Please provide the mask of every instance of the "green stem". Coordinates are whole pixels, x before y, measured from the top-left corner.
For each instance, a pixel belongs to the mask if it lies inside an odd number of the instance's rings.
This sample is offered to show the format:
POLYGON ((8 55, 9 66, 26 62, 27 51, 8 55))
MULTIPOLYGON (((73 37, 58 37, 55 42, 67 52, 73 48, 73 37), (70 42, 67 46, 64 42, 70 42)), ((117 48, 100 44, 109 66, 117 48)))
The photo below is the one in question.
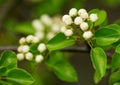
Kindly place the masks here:
POLYGON ((93 46, 91 40, 87 40, 87 42, 91 49, 93 49, 93 46))

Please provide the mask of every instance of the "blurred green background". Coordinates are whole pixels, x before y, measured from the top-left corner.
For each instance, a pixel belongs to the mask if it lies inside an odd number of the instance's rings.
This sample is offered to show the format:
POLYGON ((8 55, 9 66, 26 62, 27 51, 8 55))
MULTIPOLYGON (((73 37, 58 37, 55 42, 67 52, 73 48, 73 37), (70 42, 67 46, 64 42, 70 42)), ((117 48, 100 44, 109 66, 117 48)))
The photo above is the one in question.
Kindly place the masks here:
MULTIPOLYGON (((108 22, 109 24, 117 21, 118 24, 120 24, 120 0, 0 0, 0 46, 16 46, 18 45, 18 41, 20 37, 25 36, 29 34, 33 34, 34 33, 34 29, 31 24, 32 20, 39 18, 41 15, 46 14, 50 15, 51 16, 63 15, 67 13, 68 13, 69 9, 70 9, 73 7, 78 8, 76 9, 84 8, 89 11, 89 10, 97 8, 102 9, 107 11, 108 17, 108 22)), ((79 79, 80 80, 76 83, 67 83, 60 80, 56 78, 56 76, 52 73, 48 71, 44 65, 40 65, 38 68, 38 73, 41 77, 41 80, 37 80, 41 82, 41 85, 95 85, 93 82, 93 71, 91 63, 89 56, 89 54, 81 53, 75 53, 72 58, 69 59, 77 71, 79 79)), ((108 78, 104 79, 103 80, 99 85, 108 85, 108 78)), ((27 66, 26 62, 20 62, 20 67, 26 69, 27 66)), ((27 68, 28 72, 29 70, 29 68, 27 68)))

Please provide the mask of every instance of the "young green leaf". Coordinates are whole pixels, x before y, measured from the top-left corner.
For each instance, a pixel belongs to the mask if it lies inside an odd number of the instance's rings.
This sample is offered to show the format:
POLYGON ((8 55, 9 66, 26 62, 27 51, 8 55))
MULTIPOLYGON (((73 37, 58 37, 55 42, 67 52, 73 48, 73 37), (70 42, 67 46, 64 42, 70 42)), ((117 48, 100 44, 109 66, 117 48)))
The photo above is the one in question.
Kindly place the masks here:
POLYGON ((115 53, 112 57, 112 62, 111 64, 112 68, 112 72, 113 71, 119 67, 120 67, 120 54, 119 53, 115 53))
POLYGON ((112 44, 118 41, 120 39, 118 38, 114 38, 102 37, 97 37, 96 40, 97 45, 102 46, 107 46, 112 44))
POLYGON ((7 69, 6 67, 2 66, 0 68, 0 76, 5 76, 7 69))
POLYGON ((16 68, 17 66, 17 58, 15 53, 11 51, 4 51, 1 55, 0 62, 0 66, 4 66, 8 68, 9 69, 16 68))
POLYGON ((120 81, 120 70, 119 70, 116 72, 112 73, 110 77, 109 82, 111 85, 120 81))
POLYGON ((31 85, 33 82, 34 81, 32 77, 29 73, 24 70, 20 69, 16 68, 18 69, 13 69, 8 72, 7 76, 7 80, 18 83, 25 85, 28 84, 26 85, 31 85))
POLYGON ((48 40, 47 46, 50 51, 57 50, 70 46, 74 44, 75 43, 74 39, 71 38, 67 39, 67 38, 64 34, 60 33, 58 34, 53 38, 49 41, 48 40))
POLYGON ((120 54, 120 43, 116 48, 115 52, 120 54))
POLYGON ((120 37, 120 34, 117 30, 108 28, 106 27, 102 27, 102 28, 98 30, 95 32, 96 42, 97 45, 104 46, 110 45, 118 41, 120 39, 119 35, 120 37))
POLYGON ((117 82, 112 85, 120 85, 120 82, 117 82))
POLYGON ((106 73, 107 63, 107 58, 105 53, 103 49, 99 47, 94 48, 92 49, 90 55, 91 53, 91 58, 93 66, 96 72, 95 73, 95 77, 94 80, 95 78, 95 83, 97 83, 103 78, 106 73))
POLYGON ((49 58, 46 62, 46 64, 57 76, 59 78, 62 80, 69 82, 76 82, 77 80, 77 75, 75 70, 71 65, 71 64, 64 60, 63 55, 62 53, 58 52, 56 54, 52 54, 52 57, 51 55, 50 60, 49 58))
POLYGON ((13 84, 3 81, 0 81, 0 85, 13 85, 13 84))

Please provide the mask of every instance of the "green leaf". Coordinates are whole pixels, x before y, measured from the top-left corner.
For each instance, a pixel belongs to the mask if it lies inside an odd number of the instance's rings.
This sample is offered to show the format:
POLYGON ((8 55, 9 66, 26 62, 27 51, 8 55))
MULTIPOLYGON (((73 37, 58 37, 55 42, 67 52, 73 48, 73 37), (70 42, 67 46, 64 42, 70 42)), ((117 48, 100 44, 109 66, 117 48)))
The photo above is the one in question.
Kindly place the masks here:
POLYGON ((94 9, 90 11, 89 14, 94 13, 96 13, 98 15, 98 19, 95 23, 94 26, 97 26, 103 23, 106 19, 107 14, 106 13, 104 10, 94 9))
POLYGON ((113 72, 116 68, 120 67, 120 54, 116 53, 112 56, 112 60, 111 67, 112 65, 112 70, 113 72))
POLYGON ((95 83, 97 83, 103 78, 106 73, 107 63, 107 58, 105 53, 103 49, 99 47, 97 47, 92 49, 90 55, 91 53, 91 58, 93 66, 96 72, 95 73, 95 79, 94 77, 95 81, 94 79, 95 83))
POLYGON ((67 38, 64 34, 60 33, 58 34, 49 41, 48 40, 47 46, 50 51, 57 50, 70 46, 74 44, 75 43, 74 39, 73 39, 69 37, 69 39, 67 39, 67 38))
POLYGON ((62 53, 58 52, 56 54, 52 54, 50 58, 50 60, 49 58, 46 62, 46 65, 55 73, 58 78, 64 81, 71 82, 76 82, 77 80, 77 75, 75 70, 71 65, 71 64, 64 60, 63 55, 62 53))
POLYGON ((56 51, 53 52, 49 55, 51 56, 46 62, 46 63, 49 67, 49 65, 53 65, 56 63, 61 60, 64 60, 64 56, 62 52, 56 51), (51 64, 49 64, 49 63, 50 63, 51 64))
POLYGON ((12 84, 4 81, 0 81, 0 85, 12 85, 12 84))
POLYGON ((101 78, 98 73, 98 72, 95 71, 94 76, 94 82, 97 83, 101 80, 101 78))
POLYGON ((5 76, 7 69, 6 67, 2 66, 0 68, 0 76, 5 76))
POLYGON ((16 68, 17 66, 17 58, 15 53, 11 51, 4 51, 1 55, 0 62, 0 66, 3 66, 8 68, 9 69, 16 68))
POLYGON ((112 29, 118 31, 116 32, 120 33, 120 25, 115 24, 111 24, 111 25, 106 26, 106 28, 112 29))
POLYGON ((116 48, 115 52, 120 54, 120 43, 116 48))
POLYGON ((120 85, 120 82, 117 82, 112 85, 120 85))
POLYGON ((29 73, 24 70, 20 69, 12 69, 12 70, 8 72, 7 76, 7 80, 18 83, 25 85, 27 84, 28 85, 32 84, 34 80, 33 79, 31 75, 29 73))
POLYGON ((118 29, 114 29, 110 26, 106 27, 103 27, 95 32, 96 42, 97 45, 103 46, 110 45, 118 41, 120 39, 119 35, 120 37, 120 32, 119 34, 118 29))
POLYGON ((118 38, 114 38, 102 37, 97 37, 96 40, 97 45, 101 46, 105 46, 110 45, 118 41, 120 39, 118 38))
POLYGON ((119 37, 120 35, 120 34, 117 30, 110 28, 112 29, 105 27, 103 27, 101 28, 95 32, 95 36, 98 37, 119 37))
POLYGON ((120 70, 118 70, 118 71, 111 74, 109 81, 110 84, 112 85, 112 84, 120 81, 120 70))

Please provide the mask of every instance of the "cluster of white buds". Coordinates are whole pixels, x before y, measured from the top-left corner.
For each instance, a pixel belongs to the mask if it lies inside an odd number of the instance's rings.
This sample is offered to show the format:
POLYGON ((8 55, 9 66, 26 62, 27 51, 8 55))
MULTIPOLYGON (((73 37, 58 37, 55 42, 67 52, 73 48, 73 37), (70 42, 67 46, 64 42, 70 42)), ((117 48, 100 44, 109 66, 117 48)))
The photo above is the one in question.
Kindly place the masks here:
MULTIPOLYGON (((88 13, 85 9, 81 9, 77 10, 76 8, 72 8, 71 10, 70 8, 69 15, 67 15, 67 14, 62 17, 62 21, 67 25, 69 25, 69 26, 73 24, 77 25, 77 28, 79 25, 79 27, 83 32, 83 37, 85 40, 90 39, 93 35, 92 31, 89 29, 89 25, 88 22, 90 21, 94 23, 95 22, 98 20, 98 15, 94 13, 88 14, 88 13)), ((61 31, 62 32, 67 36, 74 34, 73 33, 71 30, 67 30, 67 32, 65 27, 63 28, 62 26, 61 31)))
MULTIPOLYGON (((63 24, 60 18, 62 17, 59 16, 55 17, 51 18, 51 17, 45 14, 46 15, 43 15, 39 18, 41 19, 36 19, 31 22, 33 23, 31 23, 35 31, 36 32, 32 35, 29 35, 25 37, 22 37, 19 41, 20 47, 19 45, 18 50, 17 59, 20 60, 25 60, 23 59, 30 61, 35 61, 37 63, 41 63, 39 62, 43 61, 44 57, 42 57, 46 54, 43 52, 46 52, 47 48, 45 44, 43 43, 50 39, 54 37, 56 34, 60 32, 60 28, 64 25, 63 24), (33 52, 33 49, 34 48, 34 50, 37 52, 33 52), (31 47, 34 46, 35 44, 35 46, 36 47, 31 47)), ((72 34, 72 30, 66 30, 66 32, 64 33, 66 36, 70 36, 72 34)))
POLYGON ((56 34, 60 32, 60 29, 63 23, 61 22, 63 21, 61 21, 59 16, 55 17, 50 17, 49 15, 45 14, 41 16, 40 19, 37 19, 33 20, 32 25, 34 29, 35 27, 35 31, 34 35, 38 38, 40 39, 38 40, 49 40, 55 36, 56 34))
POLYGON ((20 47, 19 45, 18 50, 17 59, 20 61, 25 59, 29 61, 33 61, 33 60, 37 63, 43 62, 42 61, 44 58, 42 54, 44 51, 45 53, 46 48, 47 49, 45 44, 43 43, 38 43, 40 42, 39 39, 38 40, 35 36, 31 35, 26 36, 28 37, 22 37, 19 41, 20 47), (37 49, 35 49, 39 51, 39 54, 35 54, 30 51, 31 50, 31 46, 34 44, 38 45, 37 49), (36 55, 38 56, 35 56, 36 55))
POLYGON ((60 30, 63 34, 64 32, 64 35, 68 37, 71 36, 72 36, 73 32, 72 29, 68 29, 64 26, 60 28, 62 29, 60 30))

